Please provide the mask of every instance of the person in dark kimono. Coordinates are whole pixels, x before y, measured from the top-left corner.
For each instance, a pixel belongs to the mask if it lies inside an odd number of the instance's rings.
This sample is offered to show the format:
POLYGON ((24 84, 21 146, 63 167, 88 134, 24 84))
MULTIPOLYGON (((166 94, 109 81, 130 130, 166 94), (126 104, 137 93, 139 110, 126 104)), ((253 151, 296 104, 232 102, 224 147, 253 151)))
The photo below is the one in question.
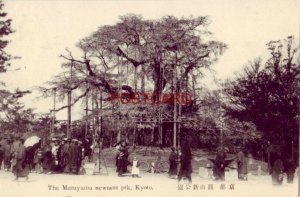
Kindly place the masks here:
POLYGON ((128 160, 129 154, 127 144, 124 140, 122 143, 123 150, 124 148, 123 152, 124 156, 123 154, 123 162, 122 166, 123 170, 123 173, 128 173, 128 166, 130 162, 128 160))
POLYGON ((84 151, 85 149, 84 155, 86 159, 87 157, 87 161, 90 161, 91 163, 92 159, 92 151, 91 144, 89 139, 85 139, 83 143, 84 151))
POLYGON ((291 157, 287 159, 285 166, 287 177, 287 183, 293 183, 295 171, 297 166, 296 165, 293 159, 291 157))
POLYGON ((169 171, 169 176, 170 178, 174 178, 174 176, 177 176, 177 155, 175 151, 175 149, 173 146, 171 149, 171 152, 169 156, 169 166, 170 164, 169 171))
POLYGON ((11 167, 11 161, 12 157, 11 152, 11 147, 12 143, 9 139, 6 144, 5 144, 3 148, 4 154, 4 165, 5 171, 8 171, 11 167))
POLYGON ((78 168, 78 174, 82 175, 85 174, 86 174, 86 172, 84 168, 85 162, 87 157, 85 156, 85 152, 84 145, 80 140, 79 143, 79 153, 78 168))
POLYGON ((120 148, 120 144, 119 144, 115 146, 117 147, 116 148, 117 152, 116 150, 115 162, 116 168, 116 172, 118 172, 118 165, 120 164, 118 164, 120 153, 121 153, 120 148))
POLYGON ((66 173, 69 173, 70 171, 70 151, 69 153, 70 145, 70 141, 71 143, 70 139, 67 139, 66 142, 62 148, 62 164, 61 164, 63 169, 65 170, 62 170, 66 173))
POLYGON ((18 180, 21 177, 26 177, 27 180, 28 178, 28 168, 26 172, 25 164, 26 165, 25 161, 26 157, 26 150, 24 144, 24 140, 22 139, 21 138, 21 142, 18 147, 15 154, 16 158, 16 164, 15 173, 16 179, 14 180, 18 180))
POLYGON ((83 154, 83 148, 80 142, 76 141, 78 142, 75 142, 75 144, 77 147, 77 159, 76 170, 76 174, 79 174, 80 168, 82 164, 83 156, 84 152, 83 154))
POLYGON ((35 151, 33 162, 33 165, 36 173, 42 173, 42 166, 43 152, 39 146, 35 151))
POLYGON ((218 153, 217 151, 216 158, 214 164, 213 171, 213 175, 216 181, 217 180, 225 180, 225 161, 226 155, 223 148, 219 148, 218 153))
POLYGON ((4 157, 4 148, 2 144, 0 144, 0 170, 1 170, 4 157))
POLYGON ((41 147, 41 142, 39 142, 33 145, 34 146, 28 147, 26 149, 26 162, 28 166, 31 171, 35 171, 35 165, 34 160, 36 152, 37 149, 41 147))
POLYGON ((283 162, 281 158, 281 155, 279 154, 278 153, 277 158, 274 163, 271 171, 272 177, 272 181, 273 185, 281 185, 283 181, 283 177, 284 167, 283 162))
POLYGON ((45 173, 50 174, 51 172, 51 171, 53 164, 54 159, 52 154, 51 149, 49 145, 47 145, 44 147, 43 158, 42 165, 43 169, 43 173, 45 173))
POLYGON ((118 149, 118 151, 117 156, 118 154, 117 161, 117 168, 118 176, 121 176, 125 173, 127 173, 127 167, 129 162, 128 161, 128 148, 126 147, 126 143, 124 140, 120 145, 118 149))
POLYGON ((70 145, 69 150, 69 155, 70 169, 70 173, 75 173, 77 172, 78 164, 78 160, 79 152, 78 147, 77 140, 73 139, 70 145))
POLYGON ((59 172, 63 172, 64 167, 63 166, 63 159, 62 150, 65 143, 64 139, 59 145, 57 152, 58 168, 59 168, 58 170, 59 172))
POLYGON ((184 178, 188 179, 188 180, 191 184, 192 180, 191 176, 192 172, 192 164, 191 166, 192 157, 190 147, 188 143, 186 141, 181 147, 180 164, 180 169, 178 175, 178 181, 181 181, 183 177, 184 178))
POLYGON ((124 172, 123 170, 124 168, 123 169, 124 163, 124 149, 121 145, 118 149, 117 158, 117 163, 116 161, 117 167, 118 176, 122 176, 124 172))
POLYGON ((238 179, 241 180, 247 180, 248 169, 247 164, 247 159, 243 151, 241 149, 237 154, 237 159, 236 157, 237 163, 238 179))
POLYGON ((67 172, 72 173, 72 171, 74 167, 74 163, 76 163, 75 160, 75 151, 76 153, 75 147, 75 143, 74 139, 72 139, 70 144, 69 147, 68 151, 67 164, 67 168, 70 170, 67 172))

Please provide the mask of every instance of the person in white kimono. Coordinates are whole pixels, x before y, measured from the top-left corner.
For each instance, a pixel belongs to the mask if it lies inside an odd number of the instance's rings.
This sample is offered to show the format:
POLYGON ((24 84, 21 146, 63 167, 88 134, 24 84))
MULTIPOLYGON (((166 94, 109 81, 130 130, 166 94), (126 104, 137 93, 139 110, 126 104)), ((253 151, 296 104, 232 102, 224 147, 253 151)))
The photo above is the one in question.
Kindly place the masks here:
POLYGON ((139 167, 140 165, 138 160, 136 156, 133 158, 132 165, 132 172, 131 173, 133 178, 137 177, 141 177, 139 176, 140 172, 139 167))

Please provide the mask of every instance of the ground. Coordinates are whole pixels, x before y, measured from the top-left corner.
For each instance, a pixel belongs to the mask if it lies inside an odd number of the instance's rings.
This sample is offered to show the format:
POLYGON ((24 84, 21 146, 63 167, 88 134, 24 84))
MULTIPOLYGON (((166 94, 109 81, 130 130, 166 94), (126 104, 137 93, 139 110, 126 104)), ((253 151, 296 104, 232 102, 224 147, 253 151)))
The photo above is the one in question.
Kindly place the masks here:
MULTIPOLYGON (((262 196, 283 197, 297 197, 298 176, 293 184, 286 184, 286 178, 282 186, 276 186, 272 185, 270 176, 265 173, 261 176, 257 176, 254 170, 250 172, 248 181, 238 181, 235 169, 230 172, 226 172, 226 180, 217 182, 207 178, 200 177, 198 167, 204 166, 201 159, 206 153, 202 151, 193 152, 194 159, 193 162, 193 182, 189 184, 182 182, 178 184, 177 179, 169 179, 167 173, 154 174, 148 173, 144 170, 141 171, 141 178, 132 178, 129 174, 123 177, 118 177, 115 171, 114 160, 114 149, 107 149, 102 152, 102 157, 104 154, 107 167, 107 175, 103 160, 101 160, 101 173, 97 175, 93 175, 95 164, 86 162, 85 167, 86 175, 50 174, 42 174, 30 173, 28 181, 21 179, 18 181, 13 181, 15 176, 10 172, 0 171, 0 197, 24 197, 57 196, 61 197, 100 196, 119 196, 125 197, 130 196, 173 197, 195 196, 208 197, 248 197, 262 196)), ((134 151, 131 150, 131 157, 136 154, 142 161, 154 161, 157 156, 157 149, 147 150, 144 156, 145 148, 139 148, 134 151)), ((163 151, 162 160, 166 160, 169 151, 163 151)), ((253 160, 255 164, 261 164, 263 169, 265 164, 259 161, 253 160)))
MULTIPOLYGON (((252 196, 293 197, 297 197, 297 178, 293 184, 288 184, 285 182, 280 186, 272 186, 270 176, 263 176, 249 175, 249 181, 238 181, 235 176, 226 175, 226 181, 216 182, 212 180, 200 178, 198 174, 193 174, 193 181, 190 185, 183 182, 178 184, 177 180, 168 178, 166 173, 158 174, 152 174, 144 172, 141 174, 142 178, 133 178, 129 176, 122 177, 118 177, 114 168, 108 168, 108 175, 92 175, 93 167, 90 163, 86 166, 87 174, 85 175, 47 174, 41 174, 31 173, 28 181, 21 179, 18 181, 13 181, 14 178, 11 172, 0 171, 0 197, 12 197, 19 196, 26 197, 55 196, 67 197, 90 196, 147 196, 170 197, 183 196, 220 197, 224 197, 228 196, 233 197, 252 196), (212 184, 213 190, 209 190, 212 184), (199 189, 204 186, 206 189, 199 189), (220 187, 225 187, 223 191, 220 187)), ((102 172, 106 172, 103 167, 102 172)))

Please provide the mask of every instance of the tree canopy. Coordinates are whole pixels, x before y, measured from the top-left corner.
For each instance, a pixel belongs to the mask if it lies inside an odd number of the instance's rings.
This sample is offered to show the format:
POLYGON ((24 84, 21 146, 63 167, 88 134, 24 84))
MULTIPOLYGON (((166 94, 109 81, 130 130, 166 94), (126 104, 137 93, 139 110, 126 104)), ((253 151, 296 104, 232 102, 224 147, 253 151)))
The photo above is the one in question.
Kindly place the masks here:
POLYGON ((295 45, 293 35, 283 40, 267 42, 268 49, 270 52, 270 56, 264 64, 261 59, 257 59, 249 63, 244 69, 235 79, 229 80, 223 85, 226 96, 228 96, 231 102, 226 107, 226 111, 229 116, 240 121, 249 121, 255 124, 258 130, 263 133, 263 138, 271 143, 280 145, 284 147, 290 146, 291 141, 297 138, 298 134, 299 102, 299 80, 300 68, 299 61, 296 57, 299 47, 295 45))

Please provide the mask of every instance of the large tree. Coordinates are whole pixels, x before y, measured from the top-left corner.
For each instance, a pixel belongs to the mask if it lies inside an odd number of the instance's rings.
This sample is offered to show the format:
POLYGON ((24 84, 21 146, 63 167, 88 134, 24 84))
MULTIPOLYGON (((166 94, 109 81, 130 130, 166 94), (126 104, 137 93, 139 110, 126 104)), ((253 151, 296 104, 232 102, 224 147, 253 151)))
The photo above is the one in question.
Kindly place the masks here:
MULTIPOLYGON (((126 93, 126 97, 134 96, 133 92, 144 92, 153 93, 153 99, 155 103, 161 98, 163 93, 172 93, 191 90, 191 79, 200 78, 205 69, 210 69, 212 64, 216 61, 226 47, 224 43, 211 39, 211 33, 207 29, 210 22, 207 16, 184 18, 177 18, 172 16, 168 16, 155 20, 146 20, 139 16, 135 15, 127 15, 120 17, 118 24, 102 26, 99 29, 80 41, 77 45, 82 53, 82 57, 75 57, 71 51, 67 50, 66 54, 60 56, 68 62, 64 65, 67 71, 58 75, 54 80, 50 82, 50 88, 46 88, 45 91, 51 92, 53 86, 58 91, 58 95, 64 95, 71 90, 74 92, 80 90, 81 94, 74 95, 72 105, 86 95, 90 95, 93 90, 100 89, 104 92, 103 96, 103 100, 109 99, 110 94, 122 93, 126 93), (66 73, 72 71, 72 76, 66 73)), ((153 116, 157 118, 161 113, 162 107, 147 106, 143 110, 137 109, 135 105, 127 110, 117 104, 119 115, 124 112, 128 115, 132 110, 142 115, 146 109, 152 117, 152 110, 156 111, 153 116)), ((183 113, 191 113, 191 111, 182 109, 183 113)), ((172 114, 169 113, 165 115, 173 119, 172 114)), ((159 120, 155 120, 160 127, 159 120)), ((68 106, 62 106, 59 110, 68 106)))
POLYGON ((120 22, 114 25, 103 26, 89 36, 81 40, 78 45, 82 52, 82 58, 75 58, 70 51, 62 57, 69 61, 69 66, 76 64, 73 68, 78 72, 87 75, 86 79, 92 86, 104 89, 107 92, 116 92, 119 84, 121 89, 130 93, 136 88, 137 72, 139 68, 143 67, 143 74, 147 75, 151 84, 153 85, 152 91, 160 95, 167 86, 174 86, 173 82, 174 72, 177 69, 177 90, 189 74, 200 72, 201 74, 204 68, 210 68, 211 64, 216 61, 221 52, 226 48, 226 44, 209 39, 211 34, 207 29, 209 22, 208 17, 186 18, 179 19, 172 16, 168 16, 158 20, 144 20, 142 17, 134 15, 127 15, 120 18, 120 22), (133 77, 135 83, 124 83, 124 78, 129 78, 133 77), (120 72, 117 76, 117 66, 120 72), (120 80, 120 74, 122 79, 120 80))

